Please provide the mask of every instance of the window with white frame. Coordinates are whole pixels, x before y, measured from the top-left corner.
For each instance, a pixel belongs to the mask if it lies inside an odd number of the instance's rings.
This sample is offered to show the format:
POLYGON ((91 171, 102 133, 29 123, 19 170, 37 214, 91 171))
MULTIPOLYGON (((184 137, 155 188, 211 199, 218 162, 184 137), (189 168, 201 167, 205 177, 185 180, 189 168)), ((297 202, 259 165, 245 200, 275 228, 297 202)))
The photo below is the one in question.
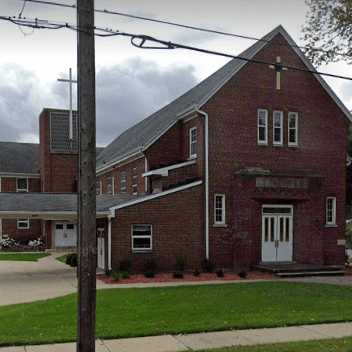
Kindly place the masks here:
POLYGON ((132 225, 132 249, 134 252, 143 251, 151 251, 152 249, 152 225, 132 225))
POLYGON ((223 225, 226 223, 225 214, 226 205, 225 202, 225 195, 223 194, 215 194, 214 199, 214 223, 218 225, 223 225))
POLYGON ((133 195, 137 195, 138 193, 138 175, 133 175, 132 180, 133 181, 132 186, 132 191, 133 195))
POLYGON ((127 190, 127 173, 125 172, 121 172, 120 175, 120 191, 122 192, 126 192, 127 190))
POLYGON ((96 195, 101 195, 102 193, 102 182, 99 180, 97 180, 96 183, 96 195))
POLYGON ((289 112, 288 115, 288 145, 291 146, 297 146, 298 144, 298 113, 294 112, 289 112))
POLYGON ((17 229, 29 229, 30 227, 30 223, 29 219, 17 219, 17 229))
POLYGON ((274 111, 273 114, 273 144, 276 145, 282 145, 283 143, 283 112, 281 111, 274 111))
POLYGON ((193 127, 189 129, 189 157, 192 158, 196 158, 197 156, 197 128, 195 127, 193 127))
POLYGON ((257 140, 258 144, 265 145, 268 143, 268 111, 264 109, 258 109, 257 116, 257 140))
POLYGON ((326 200, 326 224, 329 225, 335 225, 336 223, 336 198, 334 197, 327 197, 326 200))
POLYGON ((111 177, 107 178, 107 194, 112 195, 114 195, 114 177, 111 177))
POLYGON ((28 178, 17 178, 16 181, 16 191, 19 192, 28 192, 28 178))

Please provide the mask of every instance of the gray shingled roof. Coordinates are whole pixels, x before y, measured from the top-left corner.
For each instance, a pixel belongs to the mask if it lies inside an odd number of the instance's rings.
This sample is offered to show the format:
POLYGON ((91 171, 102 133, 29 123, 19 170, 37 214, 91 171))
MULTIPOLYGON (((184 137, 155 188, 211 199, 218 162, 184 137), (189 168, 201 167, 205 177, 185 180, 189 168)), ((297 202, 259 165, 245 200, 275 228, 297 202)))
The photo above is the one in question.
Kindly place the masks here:
MULTIPOLYGON (((174 123, 179 119, 178 114, 194 106, 201 107, 209 97, 211 97, 216 90, 220 88, 244 66, 248 62, 241 60, 233 59, 213 74, 184 94, 169 104, 124 132, 105 148, 103 152, 97 157, 97 168, 98 170, 127 156, 142 150, 146 146, 165 132, 174 123)), ((252 58, 272 39, 279 34, 284 36, 290 45, 297 45, 282 26, 279 26, 263 37, 263 41, 258 41, 253 45, 239 55, 244 58, 252 58)), ((327 84, 320 76, 316 75, 317 79, 340 107, 347 117, 351 120, 351 115, 347 109, 327 84)), ((314 68, 298 47, 293 48, 307 66, 313 71, 314 68)))
MULTIPOLYGON (((0 193, 0 212, 28 212, 28 214, 47 212, 76 212, 77 208, 77 194, 61 193, 14 193, 0 193)), ((137 199, 136 196, 125 194, 113 195, 101 195, 97 196, 97 212, 107 212, 111 207, 120 205, 131 200, 137 199)))
POLYGON ((24 143, 8 142, 0 142, 0 173, 14 173, 35 174, 39 174, 39 144, 24 143))

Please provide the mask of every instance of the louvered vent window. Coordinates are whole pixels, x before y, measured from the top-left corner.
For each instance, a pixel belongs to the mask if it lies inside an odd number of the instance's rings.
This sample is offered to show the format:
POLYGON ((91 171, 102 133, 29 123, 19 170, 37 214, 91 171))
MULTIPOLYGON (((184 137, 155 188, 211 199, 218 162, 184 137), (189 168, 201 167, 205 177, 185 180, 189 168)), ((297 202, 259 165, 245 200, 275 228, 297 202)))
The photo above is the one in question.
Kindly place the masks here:
POLYGON ((73 138, 70 142, 69 133, 69 113, 59 112, 52 112, 50 115, 50 148, 51 152, 64 153, 78 153, 78 124, 77 113, 74 112, 73 117, 73 138))

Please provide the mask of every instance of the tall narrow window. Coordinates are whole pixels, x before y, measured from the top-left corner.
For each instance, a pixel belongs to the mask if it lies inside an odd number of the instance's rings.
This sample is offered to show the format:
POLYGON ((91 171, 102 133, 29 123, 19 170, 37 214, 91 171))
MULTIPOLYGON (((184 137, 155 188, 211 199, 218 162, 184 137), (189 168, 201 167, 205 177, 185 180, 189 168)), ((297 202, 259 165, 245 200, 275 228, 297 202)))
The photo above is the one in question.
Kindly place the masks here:
POLYGON ((152 225, 132 225, 132 250, 135 252, 151 251, 152 249, 152 225))
POLYGON ((225 195, 223 194, 215 194, 214 199, 214 223, 217 225, 223 225, 226 223, 225 216, 225 195))
POLYGON ((192 158, 196 158, 197 156, 197 128, 195 127, 189 129, 189 157, 192 158))
POLYGON ((336 223, 336 198, 334 197, 327 197, 326 200, 326 224, 329 225, 335 225, 336 223))
POLYGON ((107 178, 107 194, 112 195, 116 194, 115 193, 114 186, 114 177, 111 177, 107 178))
POLYGON ((265 145, 268 143, 268 111, 264 109, 260 109, 258 110, 257 123, 257 138, 258 144, 265 145))
POLYGON ((283 143, 283 112, 281 111, 274 111, 273 116, 273 144, 276 145, 282 145, 283 143))
POLYGON ((28 192, 28 178, 17 178, 16 185, 17 189, 16 187, 17 192, 28 192))
POLYGON ((297 146, 298 144, 298 113, 293 112, 289 112, 288 117, 288 145, 291 146, 297 146))
POLYGON ((127 173, 125 172, 121 172, 120 175, 120 191, 122 192, 126 192, 127 190, 127 173))

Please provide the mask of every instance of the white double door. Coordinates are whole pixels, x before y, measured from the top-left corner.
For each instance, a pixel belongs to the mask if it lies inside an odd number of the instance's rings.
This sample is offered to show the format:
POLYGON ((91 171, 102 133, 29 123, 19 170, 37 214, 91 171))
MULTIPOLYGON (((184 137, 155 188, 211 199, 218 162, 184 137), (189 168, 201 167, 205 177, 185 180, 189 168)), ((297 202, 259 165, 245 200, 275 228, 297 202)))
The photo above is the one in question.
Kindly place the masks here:
POLYGON ((293 211, 292 206, 264 206, 262 212, 262 262, 291 262, 293 258, 293 211))
POLYGON ((77 228, 76 224, 64 222, 57 222, 54 224, 55 234, 55 247, 76 247, 77 243, 77 228))
POLYGON ((97 267, 104 270, 105 268, 105 246, 104 229, 102 228, 98 228, 97 231, 97 267))

